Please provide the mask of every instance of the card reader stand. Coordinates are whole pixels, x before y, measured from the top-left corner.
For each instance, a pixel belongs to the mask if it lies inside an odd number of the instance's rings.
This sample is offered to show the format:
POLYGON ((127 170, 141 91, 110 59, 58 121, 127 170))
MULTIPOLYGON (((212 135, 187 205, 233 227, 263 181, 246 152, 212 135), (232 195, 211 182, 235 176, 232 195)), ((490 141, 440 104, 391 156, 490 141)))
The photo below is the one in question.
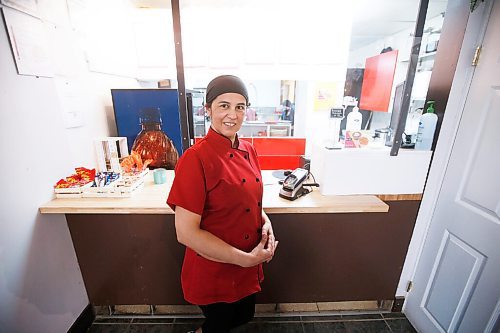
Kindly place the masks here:
POLYGON ((285 199, 292 201, 311 192, 311 190, 303 187, 306 186, 320 186, 316 183, 308 184, 303 183, 309 178, 309 171, 301 168, 297 168, 282 181, 282 188, 280 189, 279 196, 285 199))

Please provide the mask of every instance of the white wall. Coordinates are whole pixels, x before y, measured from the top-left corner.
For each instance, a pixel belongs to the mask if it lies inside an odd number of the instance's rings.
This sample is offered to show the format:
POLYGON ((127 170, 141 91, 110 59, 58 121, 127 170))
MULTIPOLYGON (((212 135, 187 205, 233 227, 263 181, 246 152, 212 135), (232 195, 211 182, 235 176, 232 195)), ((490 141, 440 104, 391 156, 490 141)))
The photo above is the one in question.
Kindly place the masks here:
MULTIPOLYGON (((398 58, 392 87, 391 98, 387 112, 373 112, 373 117, 371 127, 373 129, 386 127, 389 125, 392 109, 395 87, 405 80, 408 68, 409 60, 413 39, 414 27, 412 27, 378 40, 363 47, 350 51, 348 68, 364 68, 365 64, 366 58, 378 55, 385 48, 389 46, 398 51, 398 58)), ((413 98, 425 98, 430 78, 430 71, 428 72, 417 72, 413 86, 412 93, 413 98)), ((438 28, 441 27, 444 19, 441 15, 426 20, 425 29, 432 27, 438 28)), ((425 47, 429 33, 424 33, 421 44, 421 55, 425 53, 425 47)))
MULTIPOLYGON (((308 81, 297 81, 295 91, 295 104, 294 127, 294 137, 306 138, 306 133, 312 133, 307 131, 307 125, 308 121, 307 110, 311 108, 310 101, 313 97, 312 87, 310 88, 312 84, 308 81)), ((308 142, 306 139, 306 143, 308 142)))
MULTIPOLYGON (((72 173, 74 167, 81 166, 94 167, 93 137, 115 134, 109 88, 136 87, 136 81, 115 76, 88 72, 81 49, 76 51, 77 58, 72 62, 68 77, 48 78, 18 75, 13 59, 4 25, 0 23, 0 107, 2 118, 0 122, 0 153, 2 157, 0 168, 0 182, 3 192, 0 207, 0 332, 66 332, 89 302, 86 293, 66 222, 63 215, 39 215, 38 207, 52 198, 52 187, 59 179, 72 173), (82 127, 69 129, 65 128, 61 106, 55 83, 59 79, 67 80, 79 88, 77 92, 84 122, 82 127)), ((59 4, 66 5, 65 1, 59 0, 59 4)), ((63 49, 67 45, 57 45, 63 49)))
POLYGON ((345 75, 345 69, 336 74, 329 83, 334 83, 335 87, 332 91, 336 105, 332 105, 324 110, 315 110, 315 102, 318 86, 323 82, 304 80, 300 80, 296 82, 295 99, 294 137, 306 138, 306 144, 305 155, 310 156, 312 152, 312 149, 315 144, 324 144, 328 140, 332 140, 334 136, 329 117, 331 107, 337 106, 342 104, 342 100, 345 75))
POLYGON ((254 80, 248 82, 247 87, 251 104, 251 106, 258 107, 271 107, 278 106, 280 103, 281 81, 277 80, 271 80, 267 81, 261 80, 254 80))

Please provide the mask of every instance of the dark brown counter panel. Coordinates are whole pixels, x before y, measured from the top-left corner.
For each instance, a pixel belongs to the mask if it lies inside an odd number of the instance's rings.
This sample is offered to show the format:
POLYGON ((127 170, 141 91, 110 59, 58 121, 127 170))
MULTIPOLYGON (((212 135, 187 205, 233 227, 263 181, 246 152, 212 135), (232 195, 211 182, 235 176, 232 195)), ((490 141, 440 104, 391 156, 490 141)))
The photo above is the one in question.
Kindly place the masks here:
MULTIPOLYGON (((377 300, 394 299, 397 286, 415 221, 420 201, 388 201, 389 213, 293 213, 269 214, 278 239, 280 243, 276 256, 270 264, 265 264, 265 279, 262 292, 257 299, 259 303, 314 302, 354 300, 377 300)), ((92 305, 185 304, 180 285, 180 276, 184 247, 176 242, 173 214, 65 214, 90 301, 92 305)))
POLYGON ((261 303, 277 303, 350 301, 361 300, 389 300, 394 298, 411 237, 420 201, 390 201, 389 213, 309 214, 281 214, 271 215, 275 232, 280 242, 277 254, 271 264, 265 266, 265 278, 262 293, 257 300, 261 303))

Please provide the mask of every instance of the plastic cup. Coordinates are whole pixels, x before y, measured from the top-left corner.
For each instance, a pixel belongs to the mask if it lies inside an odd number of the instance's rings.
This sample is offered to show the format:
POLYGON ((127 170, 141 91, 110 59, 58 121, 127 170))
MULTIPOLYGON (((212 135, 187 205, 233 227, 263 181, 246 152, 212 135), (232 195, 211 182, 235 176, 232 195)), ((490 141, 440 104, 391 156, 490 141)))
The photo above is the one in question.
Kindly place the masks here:
POLYGON ((153 175, 154 183, 157 184, 162 184, 166 183, 167 177, 167 173, 166 169, 162 168, 158 168, 153 171, 153 175))

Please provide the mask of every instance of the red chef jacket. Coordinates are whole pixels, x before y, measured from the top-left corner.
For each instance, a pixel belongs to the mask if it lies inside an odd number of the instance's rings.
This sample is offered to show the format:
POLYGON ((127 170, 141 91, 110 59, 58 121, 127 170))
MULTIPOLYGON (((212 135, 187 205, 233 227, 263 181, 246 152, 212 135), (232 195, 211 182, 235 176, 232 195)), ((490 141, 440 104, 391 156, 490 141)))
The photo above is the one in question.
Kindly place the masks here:
MULTIPOLYGON (((184 152, 176 166, 174 182, 167 200, 168 205, 174 210, 177 205, 201 216, 201 229, 208 231, 234 247, 249 252, 260 242, 263 222, 261 211, 263 191, 262 179, 256 153, 252 145, 237 138, 237 148, 233 148, 229 139, 211 129, 202 140, 184 152)), ((263 279, 262 265, 246 268, 231 264, 214 262, 199 255, 190 248, 186 248, 181 277, 182 286, 185 299, 192 304, 204 305, 219 302, 232 303, 261 290, 260 283, 263 279)))

